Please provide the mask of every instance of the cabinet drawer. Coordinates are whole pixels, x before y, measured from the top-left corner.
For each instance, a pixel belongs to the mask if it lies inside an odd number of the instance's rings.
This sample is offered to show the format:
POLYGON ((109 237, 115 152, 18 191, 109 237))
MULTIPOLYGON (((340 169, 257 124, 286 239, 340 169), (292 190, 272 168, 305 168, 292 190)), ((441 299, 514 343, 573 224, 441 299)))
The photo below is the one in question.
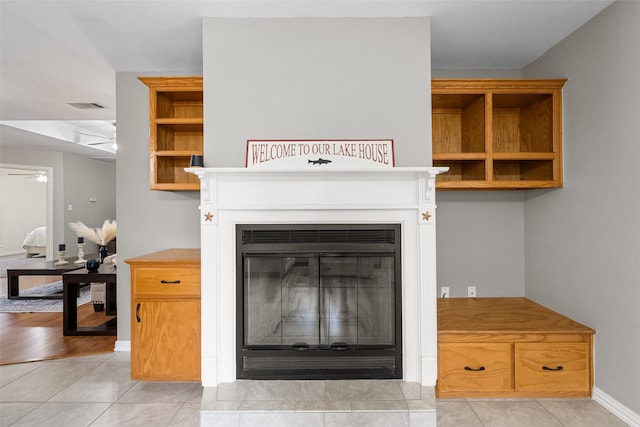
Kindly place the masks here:
POLYGON ((443 391, 508 391, 513 389, 511 371, 512 345, 508 343, 473 344, 463 343, 448 343, 438 345, 438 388, 443 391))
POLYGON ((586 343, 565 344, 535 343, 523 343, 515 345, 515 385, 516 391, 590 391, 590 346, 586 343))
POLYGON ((134 292, 137 297, 200 297, 200 270, 196 268, 134 268, 132 274, 132 281, 134 288, 134 292))

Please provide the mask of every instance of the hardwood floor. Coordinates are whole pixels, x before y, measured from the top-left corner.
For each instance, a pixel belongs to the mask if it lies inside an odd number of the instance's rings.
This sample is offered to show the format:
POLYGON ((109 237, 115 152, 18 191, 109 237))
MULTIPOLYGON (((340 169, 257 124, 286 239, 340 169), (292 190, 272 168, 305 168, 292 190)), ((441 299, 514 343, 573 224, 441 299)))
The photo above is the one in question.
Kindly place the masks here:
MULTIPOLYGON (((62 319, 63 313, 0 313, 0 365, 77 356, 113 352, 116 339, 116 336, 63 336, 62 325, 62 319)), ((93 305, 88 303, 78 307, 78 324, 84 326, 96 326, 114 317, 112 316, 105 316, 104 312, 94 312, 93 305)), ((0 282, 6 289, 6 278, 3 278, 0 282)))

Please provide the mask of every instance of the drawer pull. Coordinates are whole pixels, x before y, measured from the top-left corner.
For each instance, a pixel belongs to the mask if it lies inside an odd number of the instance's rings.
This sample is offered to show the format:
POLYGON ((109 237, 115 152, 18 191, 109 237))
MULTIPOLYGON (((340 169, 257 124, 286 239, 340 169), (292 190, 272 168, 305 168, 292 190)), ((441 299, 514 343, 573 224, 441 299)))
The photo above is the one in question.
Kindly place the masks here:
POLYGON ((164 284, 180 284, 181 282, 180 280, 176 280, 172 281, 161 280, 161 283, 164 284))
POLYGON ((561 371, 563 370, 563 366, 558 366, 554 368, 546 366, 542 366, 542 369, 546 371, 561 371))
POLYGON ((473 368, 465 365, 464 370, 469 371, 473 371, 477 372, 484 371, 486 368, 483 366, 482 366, 478 368, 473 368))
POLYGON ((136 307, 136 319, 139 324, 141 321, 141 319, 139 315, 140 305, 140 303, 138 303, 136 307))

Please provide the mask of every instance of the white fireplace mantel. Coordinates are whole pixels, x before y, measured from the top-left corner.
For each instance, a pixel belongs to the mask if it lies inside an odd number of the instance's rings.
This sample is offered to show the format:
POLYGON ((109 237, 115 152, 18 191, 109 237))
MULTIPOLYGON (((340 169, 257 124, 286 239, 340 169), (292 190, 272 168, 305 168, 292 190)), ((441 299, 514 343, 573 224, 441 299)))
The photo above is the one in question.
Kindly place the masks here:
POLYGON ((436 285, 436 237, 435 176, 448 168, 406 167, 382 169, 346 170, 316 166, 306 169, 187 168, 186 171, 197 175, 201 181, 201 201, 200 210, 202 265, 202 386, 209 387, 236 380, 236 291, 235 224, 299 224, 398 223, 402 225, 402 300, 403 368, 405 381, 418 382, 425 386, 434 386, 437 375, 436 285))

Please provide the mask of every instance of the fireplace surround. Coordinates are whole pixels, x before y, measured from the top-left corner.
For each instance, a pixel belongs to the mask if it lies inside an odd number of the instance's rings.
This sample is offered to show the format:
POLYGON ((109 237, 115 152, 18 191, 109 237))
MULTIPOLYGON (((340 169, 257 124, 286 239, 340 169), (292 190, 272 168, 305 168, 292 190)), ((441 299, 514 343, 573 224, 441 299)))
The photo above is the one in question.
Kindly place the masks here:
MULTIPOLYGON (((237 227, 244 224, 271 226, 294 225, 319 225, 330 228, 345 225, 391 224, 398 227, 401 256, 398 269, 401 316, 397 339, 401 361, 399 375, 404 381, 417 382, 425 386, 435 386, 437 367, 435 227, 436 221, 435 176, 447 168, 400 167, 374 170, 309 169, 283 170, 262 170, 239 168, 187 168, 188 172, 196 174, 201 180, 200 211, 202 267, 202 386, 211 387, 238 379, 237 323, 238 319, 236 281, 238 273, 236 259, 237 227)), ((345 340, 340 339, 332 343, 338 346, 345 340)))

